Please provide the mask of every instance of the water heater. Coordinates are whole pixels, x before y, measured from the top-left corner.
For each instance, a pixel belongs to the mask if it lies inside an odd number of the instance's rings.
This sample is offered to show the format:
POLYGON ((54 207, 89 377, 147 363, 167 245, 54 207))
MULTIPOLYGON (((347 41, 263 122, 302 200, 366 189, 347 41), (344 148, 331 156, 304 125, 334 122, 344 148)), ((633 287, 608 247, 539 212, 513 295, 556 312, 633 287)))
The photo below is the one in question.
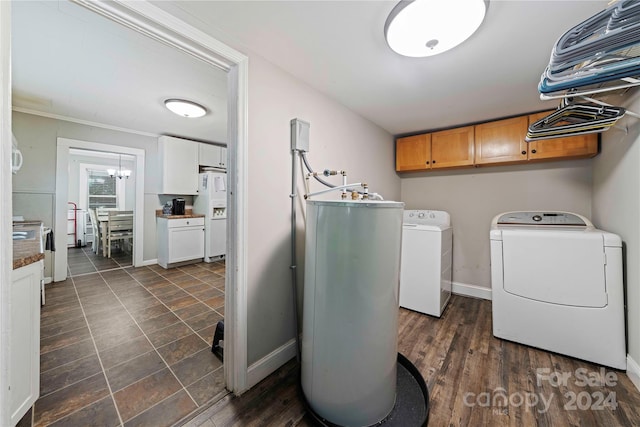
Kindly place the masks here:
POLYGON ((384 420, 393 409, 396 400, 399 273, 403 214, 404 204, 399 202, 362 200, 350 201, 325 201, 307 200, 307 212, 302 353, 302 389, 309 404, 316 413, 331 423, 347 426, 368 426, 384 420))

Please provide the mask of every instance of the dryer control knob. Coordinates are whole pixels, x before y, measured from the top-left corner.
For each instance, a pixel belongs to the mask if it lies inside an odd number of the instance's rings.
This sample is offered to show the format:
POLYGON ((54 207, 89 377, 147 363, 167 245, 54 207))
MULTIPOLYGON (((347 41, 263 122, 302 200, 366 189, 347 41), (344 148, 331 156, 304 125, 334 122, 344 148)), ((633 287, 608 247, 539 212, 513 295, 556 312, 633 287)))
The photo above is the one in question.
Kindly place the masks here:
POLYGON ((539 215, 535 215, 531 218, 535 221, 538 222, 542 220, 542 217, 539 215))
POLYGON ((419 219, 420 218, 424 218, 425 214, 422 212, 418 214, 419 219))

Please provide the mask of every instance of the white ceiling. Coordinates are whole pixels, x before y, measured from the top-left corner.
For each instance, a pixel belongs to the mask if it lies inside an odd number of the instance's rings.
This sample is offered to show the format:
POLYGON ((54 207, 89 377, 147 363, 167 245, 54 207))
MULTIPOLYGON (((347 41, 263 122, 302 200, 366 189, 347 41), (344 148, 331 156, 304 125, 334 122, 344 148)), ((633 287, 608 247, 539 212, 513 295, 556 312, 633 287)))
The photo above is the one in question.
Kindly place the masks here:
MULTIPOLYGON (((557 103, 540 101, 537 86, 540 76, 548 62, 552 46, 560 35, 573 26, 606 7, 608 1, 491 1, 485 20, 478 31, 463 44, 439 56, 418 59, 401 57, 389 49, 384 39, 383 28, 388 15, 398 1, 325 1, 207 1, 153 2, 158 6, 217 37, 254 51, 393 134, 399 134, 446 127, 556 107, 557 103)), ((451 4, 451 14, 464 5, 460 0, 445 0, 451 4)))
POLYGON ((159 135, 166 134, 213 142, 226 142, 226 73, 195 58, 108 20, 80 6, 64 1, 21 1, 12 3, 12 57, 13 107, 159 135), (183 98, 195 101, 207 107, 208 113, 204 118, 192 119, 177 116, 164 107, 163 101, 168 98, 183 98))
MULTIPOLYGON (((156 1, 155 5, 241 50, 260 55, 395 135, 442 128, 557 107, 557 102, 541 102, 536 88, 555 41, 566 30, 607 6, 607 1, 492 1, 482 26, 468 41, 442 55, 421 59, 401 57, 390 50, 384 41, 383 29, 386 18, 397 1, 156 1)), ((223 72, 66 2, 13 2, 13 52, 14 106, 158 134, 168 134, 217 142, 226 141, 226 76, 223 72), (199 121, 172 116, 161 104, 168 97, 183 97, 205 104, 214 113, 199 121)))

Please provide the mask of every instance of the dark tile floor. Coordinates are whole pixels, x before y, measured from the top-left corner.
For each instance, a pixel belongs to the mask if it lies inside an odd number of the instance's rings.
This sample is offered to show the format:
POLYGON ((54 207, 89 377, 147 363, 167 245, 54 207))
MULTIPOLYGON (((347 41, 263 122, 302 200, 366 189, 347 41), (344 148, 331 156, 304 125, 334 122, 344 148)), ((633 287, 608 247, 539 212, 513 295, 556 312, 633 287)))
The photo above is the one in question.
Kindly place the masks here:
POLYGON ((91 273, 71 267, 76 258, 81 258, 80 252, 93 263, 90 248, 70 251, 70 276, 66 281, 46 285, 46 304, 41 311, 41 396, 19 425, 101 426, 172 425, 197 410, 225 396, 222 362, 210 351, 216 323, 224 317, 225 262, 195 264, 166 270, 156 265, 139 268, 129 267, 91 273))
POLYGON ((79 248, 68 248, 68 276, 74 276, 108 270, 118 268, 132 266, 132 254, 118 249, 112 249, 112 258, 104 257, 101 251, 98 256, 93 252, 90 245, 79 248))

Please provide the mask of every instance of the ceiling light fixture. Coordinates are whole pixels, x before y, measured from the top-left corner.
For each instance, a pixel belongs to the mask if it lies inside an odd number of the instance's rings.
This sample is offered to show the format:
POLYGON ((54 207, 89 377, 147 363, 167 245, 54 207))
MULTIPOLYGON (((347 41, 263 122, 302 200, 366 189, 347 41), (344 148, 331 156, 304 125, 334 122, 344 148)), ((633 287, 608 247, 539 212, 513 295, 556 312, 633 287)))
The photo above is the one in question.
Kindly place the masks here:
POLYGON ((444 0, 402 0, 392 10, 386 21, 384 29, 387 42, 391 49, 401 55, 411 57, 425 57, 439 54, 451 49, 468 39, 480 26, 486 13, 488 1, 482 0, 459 0, 455 2, 444 0))
POLYGON ((201 105, 194 102, 180 99, 168 99, 164 101, 165 105, 168 109, 174 113, 183 117, 191 118, 195 118, 204 116, 207 112, 206 108, 201 105))
POLYGON ((127 180, 131 174, 131 170, 126 169, 122 169, 121 164, 121 155, 119 155, 119 166, 117 171, 114 169, 107 169, 107 174, 111 177, 117 176, 121 180, 124 176, 127 180))

